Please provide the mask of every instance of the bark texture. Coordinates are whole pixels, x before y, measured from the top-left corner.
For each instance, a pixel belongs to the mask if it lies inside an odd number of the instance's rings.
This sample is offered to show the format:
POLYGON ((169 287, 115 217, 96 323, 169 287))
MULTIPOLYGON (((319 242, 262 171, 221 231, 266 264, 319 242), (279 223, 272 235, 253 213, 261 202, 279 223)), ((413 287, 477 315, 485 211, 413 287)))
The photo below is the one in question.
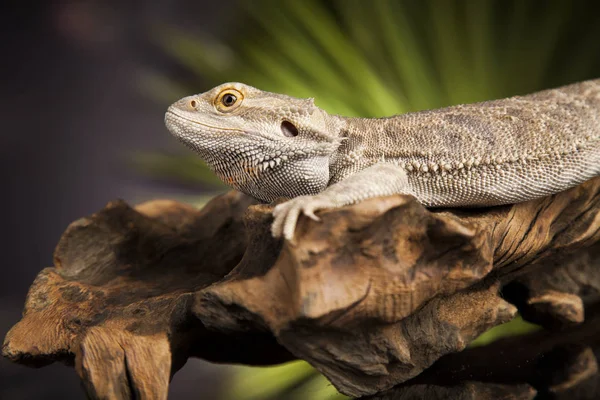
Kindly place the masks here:
POLYGON ((152 201, 133 208, 117 200, 98 213, 70 224, 57 246, 52 267, 41 271, 29 290, 22 319, 7 333, 2 354, 15 362, 38 366, 58 360, 73 364, 91 398, 166 398, 169 379, 191 356, 214 361, 264 365, 300 358, 309 361, 345 395, 383 398, 485 398, 485 393, 506 393, 505 398, 528 399, 544 388, 573 389, 597 374, 594 342, 571 348, 551 334, 558 329, 591 330, 586 311, 600 299, 600 177, 567 191, 542 199, 516 205, 472 210, 427 210, 410 197, 399 195, 368 200, 356 205, 320 213, 321 223, 301 217, 294 243, 277 241, 270 236, 271 206, 258 204, 235 191, 216 198, 201 210, 172 201, 152 201), (464 350, 472 340, 491 327, 511 320, 519 309, 525 318, 545 327, 555 342, 520 338, 542 346, 532 358, 554 351, 567 354, 563 376, 537 381, 526 374, 518 379, 484 379, 476 374, 457 376, 452 367, 467 362, 479 371, 501 367, 497 355, 504 341, 489 347, 464 350))

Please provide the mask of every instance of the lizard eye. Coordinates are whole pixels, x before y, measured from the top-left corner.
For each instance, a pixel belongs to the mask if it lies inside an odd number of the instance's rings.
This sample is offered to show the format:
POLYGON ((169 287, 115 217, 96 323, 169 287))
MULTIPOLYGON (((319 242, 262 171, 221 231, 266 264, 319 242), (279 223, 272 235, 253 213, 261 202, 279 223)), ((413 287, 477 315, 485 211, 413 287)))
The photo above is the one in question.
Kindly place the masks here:
POLYGON ((231 107, 237 100, 236 96, 233 95, 228 93, 223 96, 221 101, 223 105, 227 107, 231 107))
POLYGON ((217 96, 215 100, 215 106, 219 111, 224 112, 229 112, 239 107, 243 99, 243 94, 237 90, 233 89, 226 89, 217 96))

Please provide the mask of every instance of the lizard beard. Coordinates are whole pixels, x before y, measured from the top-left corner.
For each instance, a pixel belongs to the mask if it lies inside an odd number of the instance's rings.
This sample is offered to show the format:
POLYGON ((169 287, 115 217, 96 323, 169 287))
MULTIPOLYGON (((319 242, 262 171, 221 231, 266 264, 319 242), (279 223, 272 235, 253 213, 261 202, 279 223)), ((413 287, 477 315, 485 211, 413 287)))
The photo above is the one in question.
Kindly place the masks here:
POLYGON ((265 202, 270 202, 282 197, 292 198, 303 195, 310 195, 318 193, 326 188, 329 180, 328 157, 324 156, 299 157, 287 156, 274 157, 273 159, 253 160, 252 157, 239 154, 229 157, 222 152, 203 157, 212 169, 222 181, 233 188, 265 202))

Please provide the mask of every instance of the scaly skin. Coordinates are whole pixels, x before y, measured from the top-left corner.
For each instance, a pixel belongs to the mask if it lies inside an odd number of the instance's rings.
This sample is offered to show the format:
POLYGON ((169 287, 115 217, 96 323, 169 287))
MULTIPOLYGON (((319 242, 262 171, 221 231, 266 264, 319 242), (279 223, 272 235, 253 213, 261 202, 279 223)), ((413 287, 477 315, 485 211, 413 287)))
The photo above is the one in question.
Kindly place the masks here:
POLYGON ((267 92, 239 83, 226 83, 202 94, 187 97, 173 104, 166 113, 165 122, 170 132, 199 154, 225 183, 262 201, 269 202, 281 197, 292 198, 274 208, 273 235, 292 239, 300 212, 318 221, 315 211, 355 203, 368 198, 399 193, 412 195, 428 207, 466 207, 489 206, 521 202, 563 191, 600 174, 600 78, 530 95, 406 114, 382 119, 348 118, 331 115, 315 106, 312 99, 299 99, 267 92))

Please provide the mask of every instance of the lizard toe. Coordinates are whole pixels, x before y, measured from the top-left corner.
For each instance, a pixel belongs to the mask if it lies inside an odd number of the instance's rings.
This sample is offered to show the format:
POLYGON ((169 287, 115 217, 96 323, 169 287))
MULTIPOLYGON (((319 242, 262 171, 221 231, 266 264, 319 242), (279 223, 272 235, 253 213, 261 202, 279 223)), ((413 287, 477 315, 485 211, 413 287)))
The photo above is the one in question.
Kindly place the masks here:
POLYGON ((320 219, 319 217, 315 215, 315 211, 318 209, 313 207, 308 206, 303 208, 303 214, 315 221, 320 221, 320 219))
POLYGON ((278 238, 282 236, 289 240, 293 239, 293 234, 295 229, 296 221, 300 212, 301 204, 298 200, 298 198, 296 198, 275 206, 272 212, 274 219, 271 228, 272 237, 278 238))
POLYGON ((281 237, 282 233, 282 229, 283 223, 282 218, 276 217, 273 222, 271 226, 271 233, 274 238, 278 238, 281 237))
POLYGON ((283 224, 283 236, 288 240, 293 240, 294 235, 297 222, 301 209, 301 205, 295 205, 289 209, 285 217, 285 220, 283 224))

